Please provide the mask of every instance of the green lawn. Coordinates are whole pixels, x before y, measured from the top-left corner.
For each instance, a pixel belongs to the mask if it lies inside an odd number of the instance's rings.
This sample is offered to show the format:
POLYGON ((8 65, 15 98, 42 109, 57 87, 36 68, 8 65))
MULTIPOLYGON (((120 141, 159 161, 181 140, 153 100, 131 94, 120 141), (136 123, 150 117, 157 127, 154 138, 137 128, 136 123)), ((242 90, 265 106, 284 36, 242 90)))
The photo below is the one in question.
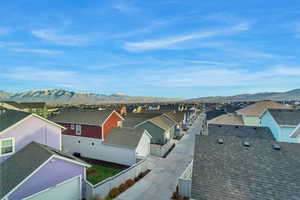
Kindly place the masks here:
POLYGON ((96 184, 102 181, 107 178, 115 175, 122 171, 123 170, 119 169, 107 167, 102 166, 98 165, 92 164, 92 167, 87 169, 87 180, 91 183, 94 184, 96 184), (95 169, 95 173, 88 173, 90 171, 94 171, 95 169))

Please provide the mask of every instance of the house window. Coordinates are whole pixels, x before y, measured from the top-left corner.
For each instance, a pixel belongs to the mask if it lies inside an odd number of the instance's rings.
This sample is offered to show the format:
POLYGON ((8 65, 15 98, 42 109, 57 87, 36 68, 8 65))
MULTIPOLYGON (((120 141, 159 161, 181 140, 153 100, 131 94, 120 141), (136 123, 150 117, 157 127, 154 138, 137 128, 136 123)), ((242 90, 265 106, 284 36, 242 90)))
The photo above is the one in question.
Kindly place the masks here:
POLYGON ((90 142, 90 146, 94 146, 94 142, 90 142))
POLYGON ((122 121, 118 121, 117 124, 118 127, 122 127, 122 121))
POLYGON ((75 125, 73 124, 72 123, 70 127, 72 131, 73 130, 75 129, 75 125))
POLYGON ((14 139, 12 138, 8 138, 10 139, 4 139, 0 140, 0 156, 4 156, 14 153, 14 148, 15 144, 14 143, 14 139))
POLYGON ((76 135, 81 135, 81 125, 76 125, 76 135))

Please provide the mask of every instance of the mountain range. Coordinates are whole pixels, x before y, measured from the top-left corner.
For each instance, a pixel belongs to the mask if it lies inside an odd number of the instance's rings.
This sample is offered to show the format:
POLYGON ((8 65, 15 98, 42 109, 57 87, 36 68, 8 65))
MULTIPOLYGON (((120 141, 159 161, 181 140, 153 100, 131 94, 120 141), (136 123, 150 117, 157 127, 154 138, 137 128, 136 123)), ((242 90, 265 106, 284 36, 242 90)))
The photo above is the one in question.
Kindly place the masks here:
POLYGON ((284 101, 292 100, 299 101, 300 99, 300 89, 289 90, 291 91, 281 92, 267 92, 251 94, 243 94, 231 96, 213 96, 196 98, 190 99, 186 101, 201 102, 226 102, 231 101, 229 102, 242 101, 254 101, 265 100, 284 101))
POLYGON ((78 93, 71 91, 60 89, 47 89, 45 90, 32 90, 23 92, 15 93, 9 93, 4 91, 0 91, 0 100, 12 101, 23 102, 45 102, 49 104, 86 104, 109 103, 120 103, 125 102, 123 103, 146 102, 155 102, 172 101, 176 101, 180 99, 172 98, 153 97, 143 96, 129 96, 125 94, 120 93, 109 95, 90 93, 78 93))

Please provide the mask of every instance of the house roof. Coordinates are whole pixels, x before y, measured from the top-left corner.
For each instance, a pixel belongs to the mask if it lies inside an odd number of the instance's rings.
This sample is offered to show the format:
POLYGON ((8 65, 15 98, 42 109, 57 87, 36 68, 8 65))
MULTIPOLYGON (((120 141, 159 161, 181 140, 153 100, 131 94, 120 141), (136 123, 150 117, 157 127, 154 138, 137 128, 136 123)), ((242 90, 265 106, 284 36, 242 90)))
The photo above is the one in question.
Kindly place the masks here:
POLYGON ((23 105, 17 102, 11 101, 0 101, 0 104, 3 103, 10 105, 18 109, 22 109, 25 107, 23 105))
POLYGON ((48 118, 52 121, 59 123, 75 124, 88 125, 97 126, 101 126, 103 123, 109 116, 113 111, 104 110, 80 109, 66 109, 61 111, 57 114, 50 117, 48 118))
POLYGON ((63 157, 69 160, 76 161, 76 162, 85 166, 89 166, 89 165, 73 156, 63 152, 47 146, 34 142, 33 142, 28 145, 13 155, 4 162, 0 164, 0 184, 1 188, 0 193, 0 199, 6 195, 12 190, 16 187, 25 179, 29 176, 39 167, 43 164, 50 158, 53 156, 63 157))
POLYGON ((300 124, 299 124, 290 135, 291 138, 297 138, 300 134, 300 124))
POLYGON ((21 102, 23 103, 19 103, 25 108, 43 108, 47 105, 46 104, 45 102, 21 102))
POLYGON ((210 110, 212 111, 207 111, 206 114, 206 119, 209 120, 210 120, 221 115, 225 114, 227 113, 223 110, 210 110))
POLYGON ((166 116, 165 115, 162 115, 155 117, 148 120, 149 121, 161 128, 165 130, 168 130, 176 125, 176 122, 170 119, 166 116))
POLYGON ((291 107, 272 101, 260 101, 246 107, 236 111, 237 113, 245 115, 254 115, 259 116, 264 113, 266 109, 288 109, 291 107))
POLYGON ((300 122, 300 110, 292 109, 268 109, 269 112, 277 123, 280 125, 286 125, 297 126, 300 122))
POLYGON ((113 128, 110 133, 105 139, 102 144, 117 146, 128 148, 133 148, 133 149, 137 147, 143 134, 144 134, 145 130, 140 128, 129 128, 121 127, 123 128, 118 127, 117 128, 113 128))
POLYGON ((273 141, 256 139, 247 139, 231 136, 223 137, 224 144, 217 143, 219 136, 196 136, 195 151, 194 155, 191 198, 199 200, 243 200, 247 199, 256 200, 267 199, 271 200, 292 199, 298 199, 300 195, 300 144, 294 143, 277 143, 273 141), (273 143, 280 145, 280 150, 273 149, 273 143), (246 140, 250 143, 249 147, 242 145, 246 140))
POLYGON ((233 114, 225 114, 221 115, 208 121, 209 124, 216 124, 233 125, 244 125, 244 123, 241 115, 233 114))
POLYGON ((168 115, 167 116, 174 120, 178 123, 182 122, 184 119, 184 117, 185 113, 183 112, 174 112, 176 113, 172 112, 168 112, 164 114, 168 115))
POLYGON ((0 132, 1 132, 6 129, 13 125, 22 120, 30 115, 31 115, 31 113, 20 111, 14 110, 4 109, 0 111, 0 132))
POLYGON ((230 125, 225 125, 209 124, 208 127, 208 134, 212 136, 235 136, 243 138, 255 138, 260 139, 275 140, 275 139, 272 133, 269 128, 265 127, 244 126, 230 125))
POLYGON ((140 113, 128 113, 124 116, 123 127, 130 127, 134 128, 137 125, 145 121, 154 117, 156 117, 162 114, 163 113, 157 112, 142 112, 140 113))

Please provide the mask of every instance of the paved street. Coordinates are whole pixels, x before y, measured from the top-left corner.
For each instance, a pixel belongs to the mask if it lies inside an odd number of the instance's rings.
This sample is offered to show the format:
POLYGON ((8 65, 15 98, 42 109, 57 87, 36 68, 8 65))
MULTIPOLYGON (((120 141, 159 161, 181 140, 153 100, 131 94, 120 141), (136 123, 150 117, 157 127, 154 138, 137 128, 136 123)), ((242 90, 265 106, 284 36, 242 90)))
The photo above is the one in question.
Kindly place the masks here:
POLYGON ((194 142, 195 133, 199 133, 202 123, 203 115, 201 118, 194 122, 193 126, 189 130, 187 134, 179 141, 173 151, 169 154, 167 158, 160 158, 152 156, 149 157, 150 163, 151 173, 150 173, 131 188, 117 198, 119 200, 154 200, 152 199, 161 200, 169 200, 172 194, 176 190, 177 181, 180 176, 186 168, 193 158, 194 142))

